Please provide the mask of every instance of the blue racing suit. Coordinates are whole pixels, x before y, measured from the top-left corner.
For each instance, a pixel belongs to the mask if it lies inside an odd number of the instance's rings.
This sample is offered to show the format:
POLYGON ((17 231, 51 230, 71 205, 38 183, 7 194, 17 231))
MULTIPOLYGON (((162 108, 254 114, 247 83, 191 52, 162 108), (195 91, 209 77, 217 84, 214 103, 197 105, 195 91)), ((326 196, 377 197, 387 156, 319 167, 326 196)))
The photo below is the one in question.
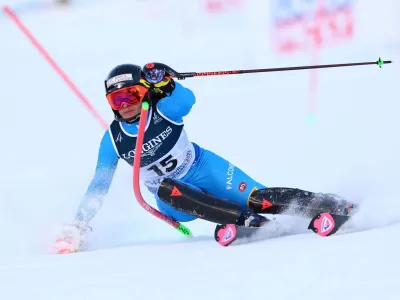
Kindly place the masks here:
MULTIPOLYGON (((189 114, 196 100, 195 96, 190 89, 183 87, 180 83, 176 83, 176 87, 171 95, 162 99, 149 111, 142 150, 142 156, 140 176, 149 190, 155 196, 159 210, 164 214, 179 222, 187 222, 197 218, 179 211, 157 198, 157 189, 162 179, 168 177, 180 180, 193 187, 238 204, 246 208, 249 196, 254 189, 266 188, 251 178, 240 169, 220 156, 194 143, 189 140, 183 127, 183 117, 189 114)), ((76 220, 89 223, 99 210, 112 182, 113 176, 120 158, 133 165, 135 143, 138 130, 138 123, 129 123, 113 121, 101 140, 95 172, 76 214, 76 220)))

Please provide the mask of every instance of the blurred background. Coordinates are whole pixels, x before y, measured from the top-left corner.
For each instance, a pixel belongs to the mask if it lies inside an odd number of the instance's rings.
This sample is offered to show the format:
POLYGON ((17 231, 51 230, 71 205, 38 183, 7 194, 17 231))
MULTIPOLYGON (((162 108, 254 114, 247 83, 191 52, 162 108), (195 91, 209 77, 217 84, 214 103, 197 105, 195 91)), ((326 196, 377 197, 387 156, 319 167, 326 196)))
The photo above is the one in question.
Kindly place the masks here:
MULTIPOLYGON (((103 81, 108 71, 117 64, 128 62, 143 65, 152 61, 162 62, 181 72, 195 72, 318 64, 376 61, 380 57, 395 63, 381 67, 371 66, 197 78, 180 82, 195 92, 197 98, 196 109, 185 119, 189 135, 195 142, 224 156, 268 186, 291 186, 318 191, 338 192, 355 199, 370 197, 373 207, 377 201, 388 207, 397 202, 396 188, 399 178, 399 98, 400 2, 396 0, 141 0, 2 1, 0 5, 8 5, 93 105, 105 122, 111 122, 113 116, 104 96, 103 81)), ((27 224, 44 232, 50 225, 70 220, 93 174, 99 142, 104 129, 10 18, 3 11, 0 15, 0 56, 1 116, 0 120, 2 141, 1 153, 2 179, 1 187, 3 212, 17 211, 27 224), (30 211, 38 206, 35 218, 30 211)), ((134 210, 136 220, 152 220, 133 200, 128 167, 123 165, 111 190, 111 199, 94 223, 107 221, 116 226, 131 219, 134 210)), ((6 213, 2 221, 11 222, 13 214, 6 213)))

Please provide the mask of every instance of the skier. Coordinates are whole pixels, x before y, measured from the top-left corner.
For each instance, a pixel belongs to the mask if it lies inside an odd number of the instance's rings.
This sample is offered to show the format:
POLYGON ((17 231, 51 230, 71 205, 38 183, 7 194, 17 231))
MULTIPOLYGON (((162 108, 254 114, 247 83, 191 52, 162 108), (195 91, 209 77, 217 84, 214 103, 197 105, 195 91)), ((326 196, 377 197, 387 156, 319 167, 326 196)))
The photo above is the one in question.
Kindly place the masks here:
MULTIPOLYGON (((151 193, 155 196, 158 208, 163 214, 179 222, 190 222, 198 217, 175 208, 165 199, 160 199, 159 194, 160 184, 167 178, 178 181, 193 189, 223 199, 241 210, 234 219, 238 226, 259 227, 269 220, 258 213, 269 212, 265 204, 264 199, 251 196, 260 191, 273 192, 273 198, 289 199, 295 196, 309 200, 310 196, 314 198, 315 194, 297 189, 269 189, 249 176, 244 171, 222 157, 190 141, 184 128, 183 118, 188 115, 196 101, 194 93, 174 80, 167 71, 169 67, 159 63, 151 63, 142 67, 132 64, 121 64, 112 69, 104 82, 107 99, 115 118, 101 140, 94 175, 71 224, 65 225, 56 243, 58 253, 69 253, 81 250, 86 232, 91 230, 90 223, 101 207, 111 184, 118 163, 121 158, 132 166, 135 155, 135 147, 142 101, 146 99, 150 104, 143 145, 140 178, 151 193)), ((272 213, 279 213, 280 209, 274 209, 272 213)))

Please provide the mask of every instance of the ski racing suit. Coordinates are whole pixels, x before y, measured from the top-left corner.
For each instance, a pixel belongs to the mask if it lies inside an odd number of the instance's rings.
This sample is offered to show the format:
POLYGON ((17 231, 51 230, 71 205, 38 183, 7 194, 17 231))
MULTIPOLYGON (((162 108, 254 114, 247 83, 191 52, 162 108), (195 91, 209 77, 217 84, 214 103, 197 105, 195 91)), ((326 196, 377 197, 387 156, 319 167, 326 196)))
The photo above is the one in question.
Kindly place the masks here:
MULTIPOLYGON (((243 207, 247 207, 248 198, 253 190, 266 188, 254 180, 240 169, 220 156, 190 141, 184 129, 183 117, 188 115, 196 101, 194 93, 190 89, 183 87, 180 83, 176 83, 175 89, 171 95, 162 99, 149 110, 144 139, 140 172, 140 178, 155 197, 159 210, 167 216, 179 222, 187 222, 196 219, 196 217, 177 210, 159 199, 157 195, 157 190, 163 178, 168 177, 179 180, 195 188, 236 203, 243 207)), ((113 121, 101 140, 94 176, 79 206, 75 219, 88 224, 100 208, 111 184, 118 163, 121 158, 133 166, 134 154, 139 121, 135 123, 129 123, 113 121)))

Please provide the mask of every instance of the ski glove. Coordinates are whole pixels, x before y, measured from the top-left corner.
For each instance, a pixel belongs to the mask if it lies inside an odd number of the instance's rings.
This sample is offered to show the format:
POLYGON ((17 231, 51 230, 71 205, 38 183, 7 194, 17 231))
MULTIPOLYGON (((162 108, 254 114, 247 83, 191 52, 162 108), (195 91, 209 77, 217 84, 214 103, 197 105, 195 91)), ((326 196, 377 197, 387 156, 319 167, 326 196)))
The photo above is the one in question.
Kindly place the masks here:
POLYGON ((56 253, 60 254, 64 254, 77 252, 81 250, 83 246, 85 234, 93 229, 84 222, 76 220, 71 224, 67 224, 63 225, 60 231, 57 235, 56 239, 55 248, 56 253))
POLYGON ((175 88, 175 82, 172 78, 172 76, 166 71, 170 68, 164 64, 160 63, 147 63, 143 68, 144 77, 140 81, 143 86, 149 89, 150 96, 151 98, 160 99, 171 95, 175 88))

